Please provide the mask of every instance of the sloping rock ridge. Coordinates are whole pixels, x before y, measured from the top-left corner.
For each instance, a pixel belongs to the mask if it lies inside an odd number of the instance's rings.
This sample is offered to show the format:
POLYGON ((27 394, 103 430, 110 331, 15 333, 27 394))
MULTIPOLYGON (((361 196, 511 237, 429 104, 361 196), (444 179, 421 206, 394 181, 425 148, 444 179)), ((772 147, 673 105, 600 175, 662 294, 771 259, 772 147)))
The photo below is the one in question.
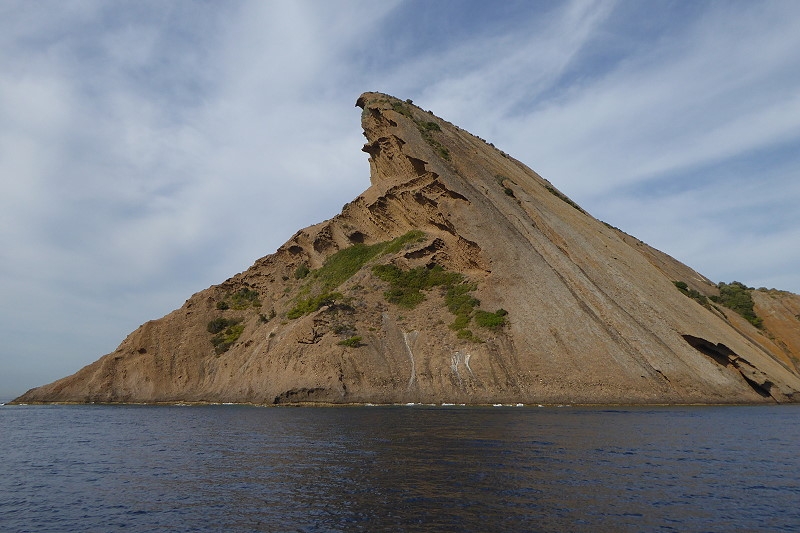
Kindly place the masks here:
POLYGON ((706 297, 718 295, 717 286, 687 266, 632 237, 593 218, 548 182, 523 164, 471 134, 411 104, 381 93, 366 93, 359 97, 372 185, 332 219, 299 231, 273 254, 258 260, 250 269, 190 297, 181 308, 132 332, 114 351, 70 376, 25 393, 17 403, 54 402, 227 402, 261 404, 436 403, 621 404, 794 402, 800 400, 800 297, 789 293, 754 292, 755 310, 764 318, 760 328, 706 297))

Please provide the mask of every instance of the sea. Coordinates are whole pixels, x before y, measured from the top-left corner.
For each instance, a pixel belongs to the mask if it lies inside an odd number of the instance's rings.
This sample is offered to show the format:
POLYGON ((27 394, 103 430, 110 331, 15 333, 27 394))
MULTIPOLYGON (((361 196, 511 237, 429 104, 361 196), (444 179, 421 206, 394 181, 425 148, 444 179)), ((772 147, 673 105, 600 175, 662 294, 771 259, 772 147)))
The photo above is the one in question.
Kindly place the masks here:
POLYGON ((639 407, 511 406, 464 407, 456 406, 264 407, 225 405, 191 406, 0 406, 0 532, 347 532, 351 531, 488 532, 653 531, 702 532, 800 531, 800 406, 639 407))

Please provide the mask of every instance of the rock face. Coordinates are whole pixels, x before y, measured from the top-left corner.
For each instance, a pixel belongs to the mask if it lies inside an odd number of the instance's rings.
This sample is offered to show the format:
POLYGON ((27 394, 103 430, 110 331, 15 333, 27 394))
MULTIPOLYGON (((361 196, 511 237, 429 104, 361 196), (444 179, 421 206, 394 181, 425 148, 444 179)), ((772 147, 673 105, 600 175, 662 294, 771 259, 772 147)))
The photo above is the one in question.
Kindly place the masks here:
POLYGON ((529 168, 480 139, 411 104, 383 94, 367 92, 359 98, 371 172, 371 186, 332 219, 300 231, 273 254, 258 260, 246 271, 192 296, 181 308, 132 332, 114 351, 70 376, 27 392, 17 402, 84 402, 399 403, 731 403, 800 401, 800 297, 787 293, 753 291, 755 310, 764 319, 761 330, 723 306, 687 296, 689 290, 708 297, 718 294, 717 286, 682 263, 591 217, 529 168), (686 283, 682 292, 674 282, 686 283))

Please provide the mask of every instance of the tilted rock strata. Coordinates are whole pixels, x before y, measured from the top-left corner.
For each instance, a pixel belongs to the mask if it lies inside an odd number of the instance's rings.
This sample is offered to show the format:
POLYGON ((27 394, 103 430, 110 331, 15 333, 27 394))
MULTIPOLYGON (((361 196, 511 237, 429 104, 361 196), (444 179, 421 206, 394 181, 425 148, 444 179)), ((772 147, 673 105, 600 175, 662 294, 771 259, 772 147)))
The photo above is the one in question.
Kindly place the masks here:
POLYGON ((250 269, 191 297, 181 308, 132 332, 115 351, 68 377, 25 393, 18 402, 236 402, 260 404, 305 403, 718 403, 800 401, 798 318, 797 307, 770 308, 771 302, 756 298, 766 326, 761 332, 734 313, 700 305, 677 290, 673 282, 681 279, 703 294, 713 294, 717 287, 687 266, 586 214, 532 170, 480 139, 408 103, 377 93, 366 93, 359 98, 371 172, 371 186, 332 219, 300 231, 273 254, 258 260, 250 269), (441 288, 429 288, 419 306, 408 308, 386 302, 387 283, 372 273, 375 264, 392 264, 404 270, 438 265, 448 272, 460 272, 472 285, 481 310, 506 310, 507 325, 493 329, 478 326, 474 319, 457 332, 441 288), (399 249, 376 254, 339 282, 320 278, 325 264, 341 250, 373 250, 413 230, 422 233, 399 249), (228 351, 215 350, 208 323, 219 318, 238 324, 228 351), (307 314, 298 311, 300 304, 323 294, 323 305, 307 314), (231 306, 227 302, 241 290, 258 298, 231 306))

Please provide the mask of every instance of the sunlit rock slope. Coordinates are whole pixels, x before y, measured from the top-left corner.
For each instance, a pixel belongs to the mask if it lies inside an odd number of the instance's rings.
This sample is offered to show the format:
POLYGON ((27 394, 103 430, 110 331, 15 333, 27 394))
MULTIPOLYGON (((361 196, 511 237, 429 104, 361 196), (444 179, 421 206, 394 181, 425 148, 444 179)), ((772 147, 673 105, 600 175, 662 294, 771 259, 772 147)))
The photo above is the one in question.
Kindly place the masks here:
POLYGON ((787 402, 800 400, 800 297, 789 293, 751 291, 761 328, 719 302, 719 287, 687 266, 591 216, 525 165, 467 132, 411 104, 383 94, 367 92, 359 98, 372 184, 332 219, 299 231, 273 254, 256 261, 249 269, 190 297, 181 308, 132 332, 116 350, 70 376, 27 392, 17 402, 242 402, 258 404, 315 403, 630 403, 634 404, 787 402))

